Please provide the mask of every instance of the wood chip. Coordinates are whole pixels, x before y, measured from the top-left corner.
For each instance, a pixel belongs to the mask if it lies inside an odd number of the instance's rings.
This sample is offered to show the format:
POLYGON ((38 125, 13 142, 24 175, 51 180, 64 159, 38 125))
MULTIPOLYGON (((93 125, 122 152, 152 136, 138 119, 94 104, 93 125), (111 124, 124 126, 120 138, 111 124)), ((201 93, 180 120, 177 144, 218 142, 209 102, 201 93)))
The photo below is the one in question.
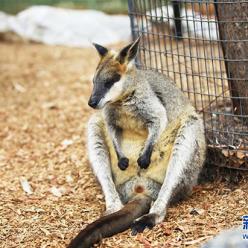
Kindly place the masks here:
POLYGON ((66 139, 62 141, 61 144, 63 149, 67 149, 66 148, 74 143, 74 141, 70 139, 66 139))
POLYGON ((50 189, 50 191, 53 195, 57 197, 61 197, 63 194, 62 195, 62 190, 61 189, 54 186, 50 189))
POLYGON ((20 84, 16 82, 13 82, 13 87, 14 85, 15 90, 21 93, 22 93, 26 92, 26 88, 20 84))
POLYGON ((32 188, 29 183, 25 177, 21 177, 20 180, 20 181, 23 191, 29 195, 31 195, 33 192, 32 188))

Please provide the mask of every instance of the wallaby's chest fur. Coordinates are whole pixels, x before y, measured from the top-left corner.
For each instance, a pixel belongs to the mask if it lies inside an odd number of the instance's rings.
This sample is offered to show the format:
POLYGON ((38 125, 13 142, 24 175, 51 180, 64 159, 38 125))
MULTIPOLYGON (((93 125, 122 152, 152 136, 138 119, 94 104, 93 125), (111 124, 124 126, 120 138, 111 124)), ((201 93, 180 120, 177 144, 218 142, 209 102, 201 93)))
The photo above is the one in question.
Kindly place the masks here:
POLYGON ((118 110, 118 117, 116 121, 116 123, 125 133, 126 131, 126 135, 131 134, 143 136, 147 136, 148 132, 147 128, 144 122, 139 118, 137 118, 137 115, 133 109, 133 106, 127 105, 129 106, 119 106, 117 112, 118 110))
POLYGON ((140 169, 137 163, 137 158, 144 145, 144 142, 147 138, 147 130, 143 125, 143 128, 136 128, 143 123, 140 123, 130 112, 129 114, 125 112, 123 116, 119 120, 119 124, 123 127, 122 140, 121 145, 123 150, 129 159, 129 166, 125 171, 121 171, 117 165, 118 161, 114 147, 105 124, 105 135, 110 154, 111 166, 114 180, 117 187, 125 183, 135 177, 140 177, 149 179, 161 184, 163 183, 168 163, 176 136, 180 126, 183 121, 184 117, 178 118, 175 121, 171 122, 161 136, 159 140, 155 145, 151 159, 151 164, 148 169, 144 170, 140 169))

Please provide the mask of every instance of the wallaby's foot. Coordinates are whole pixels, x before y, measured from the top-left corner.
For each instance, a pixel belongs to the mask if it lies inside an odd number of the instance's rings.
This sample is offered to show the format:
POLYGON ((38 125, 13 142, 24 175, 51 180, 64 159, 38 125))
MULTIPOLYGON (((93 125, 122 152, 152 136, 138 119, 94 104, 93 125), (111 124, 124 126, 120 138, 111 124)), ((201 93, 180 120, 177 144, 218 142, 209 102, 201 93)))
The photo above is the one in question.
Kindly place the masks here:
POLYGON ((155 214, 147 214, 142 216, 136 220, 134 222, 131 226, 132 233, 131 233, 133 236, 137 234, 137 233, 141 233, 147 228, 152 229, 155 225, 155 214))
POLYGON ((150 159, 151 159, 149 155, 145 154, 144 154, 140 156, 137 161, 138 165, 143 169, 149 168, 147 167, 149 166, 151 161, 150 159))
POLYGON ((123 157, 119 159, 118 163, 118 167, 122 170, 126 170, 129 164, 129 159, 125 157, 123 157))

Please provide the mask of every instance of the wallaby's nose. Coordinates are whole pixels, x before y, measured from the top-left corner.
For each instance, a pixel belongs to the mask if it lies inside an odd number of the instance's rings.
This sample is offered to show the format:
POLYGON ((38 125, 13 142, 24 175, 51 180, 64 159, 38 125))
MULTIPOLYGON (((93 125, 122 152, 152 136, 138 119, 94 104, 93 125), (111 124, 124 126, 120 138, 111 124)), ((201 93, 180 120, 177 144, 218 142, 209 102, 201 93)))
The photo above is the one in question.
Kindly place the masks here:
POLYGON ((96 108, 98 104, 98 100, 96 98, 90 97, 89 102, 88 100, 88 105, 93 108, 96 108))

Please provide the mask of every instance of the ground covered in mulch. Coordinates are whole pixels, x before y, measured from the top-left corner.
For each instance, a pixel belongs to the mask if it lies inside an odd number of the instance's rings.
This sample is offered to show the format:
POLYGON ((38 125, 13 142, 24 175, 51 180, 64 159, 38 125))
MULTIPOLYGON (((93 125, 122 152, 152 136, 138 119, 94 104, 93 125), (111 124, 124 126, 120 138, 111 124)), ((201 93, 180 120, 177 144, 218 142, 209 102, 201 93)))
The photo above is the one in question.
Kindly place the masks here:
MULTIPOLYGON (((91 87, 91 78, 97 62, 97 55, 93 49, 77 49, 58 47, 51 47, 37 44, 15 43, 0 42, 0 49, 0 197, 0 247, 6 248, 23 247, 64 247, 75 234, 83 227, 101 215, 104 210, 104 199, 100 189, 89 167, 85 145, 85 129, 88 117, 92 112, 87 105, 91 87)), ((248 213, 248 176, 244 172, 242 176, 223 171, 220 177, 214 169, 206 170, 205 176, 210 179, 195 188, 191 198, 169 209, 168 216, 162 224, 135 237, 130 236, 130 230, 105 240, 99 247, 196 247, 216 234, 222 229, 234 226, 241 225, 241 216, 248 213)))

